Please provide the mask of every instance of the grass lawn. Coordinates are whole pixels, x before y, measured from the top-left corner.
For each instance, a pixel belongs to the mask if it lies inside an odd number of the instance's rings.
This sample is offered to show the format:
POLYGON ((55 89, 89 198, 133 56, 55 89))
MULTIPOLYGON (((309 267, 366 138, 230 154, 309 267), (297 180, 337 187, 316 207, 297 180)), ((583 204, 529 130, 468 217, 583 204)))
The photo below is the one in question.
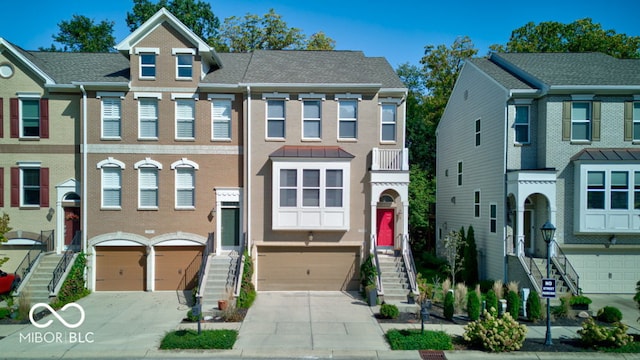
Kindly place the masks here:
POLYGON ((238 330, 202 330, 200 336, 196 330, 178 330, 167 333, 161 342, 160 348, 165 350, 170 349, 232 349, 238 334, 238 330))

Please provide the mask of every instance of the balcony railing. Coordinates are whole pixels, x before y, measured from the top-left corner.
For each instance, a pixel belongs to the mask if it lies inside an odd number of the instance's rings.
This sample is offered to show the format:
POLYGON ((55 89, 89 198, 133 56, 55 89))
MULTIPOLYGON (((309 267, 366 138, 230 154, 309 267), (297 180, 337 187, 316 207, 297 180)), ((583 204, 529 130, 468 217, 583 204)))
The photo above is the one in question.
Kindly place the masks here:
POLYGON ((373 148, 372 155, 372 163, 371 170, 376 171, 409 171, 408 156, 408 149, 387 149, 373 148))

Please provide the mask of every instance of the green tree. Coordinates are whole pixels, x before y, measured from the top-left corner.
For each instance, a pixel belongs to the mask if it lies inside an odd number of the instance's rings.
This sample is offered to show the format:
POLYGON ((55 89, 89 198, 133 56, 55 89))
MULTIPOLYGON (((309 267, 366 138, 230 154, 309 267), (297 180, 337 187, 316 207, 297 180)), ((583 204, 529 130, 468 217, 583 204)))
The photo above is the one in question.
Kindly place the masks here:
POLYGON ((469 226, 467 233, 466 240, 466 245, 464 248, 463 263, 464 275, 464 279, 465 283, 469 286, 473 286, 479 282, 478 271, 477 247, 475 239, 475 235, 474 231, 473 226, 469 226))
POLYGON ((431 226, 429 219, 430 208, 430 204, 435 203, 435 180, 427 174, 425 170, 416 165, 411 165, 410 170, 409 197, 409 213, 408 217, 410 237, 416 247, 416 252, 420 252, 430 250, 429 246, 426 242, 431 226))
POLYGON ((460 232, 454 231, 450 231, 445 237, 443 241, 444 249, 444 255, 447 261, 451 278, 452 283, 455 284, 456 282, 456 277, 459 272, 462 265, 461 262, 460 249, 464 244, 463 239, 460 232))
MULTIPOLYGON (((9 215, 3 212, 2 216, 0 218, 0 244, 1 244, 8 241, 8 240, 5 235, 8 232, 12 230, 12 229, 9 225, 10 219, 9 215)), ((9 257, 2 257, 4 258, 0 258, 0 266, 6 262, 9 261, 9 257)))
POLYGON ((327 36, 324 32, 320 31, 311 35, 307 41, 306 46, 306 50, 333 50, 335 47, 335 41, 327 36))
POLYGON ((113 30, 114 22, 104 20, 97 24, 94 23, 94 20, 82 15, 73 15, 71 20, 58 22, 59 32, 52 36, 55 42, 61 44, 61 47, 56 47, 54 43, 48 48, 40 48, 41 51, 87 52, 105 52, 114 51, 115 39, 113 35, 113 30))
POLYGON ((162 8, 164 7, 189 28, 198 36, 206 41, 212 46, 218 45, 218 30, 220 26, 220 22, 217 16, 213 13, 210 3, 200 0, 159 0, 157 3, 150 0, 133 0, 134 5, 131 12, 127 12, 126 19, 126 23, 131 31, 135 30, 162 8))
POLYGON ((290 28, 280 15, 275 13, 274 9, 270 9, 268 13, 261 17, 255 14, 247 14, 243 17, 232 16, 225 19, 220 32, 221 36, 219 50, 235 52, 248 52, 259 49, 268 50, 293 49, 300 49, 304 48, 305 42, 305 37, 299 28, 290 28))
POLYGON ((530 22, 519 28, 515 29, 506 45, 493 44, 490 48, 495 51, 502 52, 601 52, 619 58, 640 58, 640 36, 629 36, 625 34, 619 34, 612 30, 604 30, 601 25, 593 22, 591 18, 583 18, 568 24, 550 21, 537 24, 530 22))

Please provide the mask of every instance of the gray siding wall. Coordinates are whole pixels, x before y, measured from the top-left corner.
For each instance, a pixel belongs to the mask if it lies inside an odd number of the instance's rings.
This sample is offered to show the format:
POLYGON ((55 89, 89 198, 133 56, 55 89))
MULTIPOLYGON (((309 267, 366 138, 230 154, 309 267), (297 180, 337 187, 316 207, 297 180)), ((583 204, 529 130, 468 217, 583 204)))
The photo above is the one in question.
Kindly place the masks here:
POLYGON ((480 278, 504 279, 504 213, 505 185, 504 172, 506 91, 474 67, 467 63, 462 71, 438 128, 437 151, 438 155, 437 172, 437 217, 436 222, 438 245, 438 252, 442 250, 442 239, 450 230, 458 231, 463 226, 466 231, 471 224, 474 228, 476 242, 480 255, 480 278), (497 204, 497 229, 495 233, 490 233, 490 204, 497 204), (478 189, 481 193, 481 213, 479 218, 474 217, 474 193, 478 189), (475 146, 475 123, 476 119, 481 119, 481 146, 475 146), (463 186, 457 186, 457 163, 463 161, 463 186))

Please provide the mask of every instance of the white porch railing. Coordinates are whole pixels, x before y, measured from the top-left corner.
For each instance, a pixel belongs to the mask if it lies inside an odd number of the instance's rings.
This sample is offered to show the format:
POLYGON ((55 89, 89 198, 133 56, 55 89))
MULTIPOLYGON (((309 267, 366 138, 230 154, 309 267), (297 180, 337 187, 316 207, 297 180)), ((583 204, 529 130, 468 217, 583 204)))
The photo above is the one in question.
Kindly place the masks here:
POLYGON ((408 156, 408 149, 405 148, 401 149, 387 149, 373 148, 372 155, 372 163, 371 170, 378 171, 409 171, 408 156))

